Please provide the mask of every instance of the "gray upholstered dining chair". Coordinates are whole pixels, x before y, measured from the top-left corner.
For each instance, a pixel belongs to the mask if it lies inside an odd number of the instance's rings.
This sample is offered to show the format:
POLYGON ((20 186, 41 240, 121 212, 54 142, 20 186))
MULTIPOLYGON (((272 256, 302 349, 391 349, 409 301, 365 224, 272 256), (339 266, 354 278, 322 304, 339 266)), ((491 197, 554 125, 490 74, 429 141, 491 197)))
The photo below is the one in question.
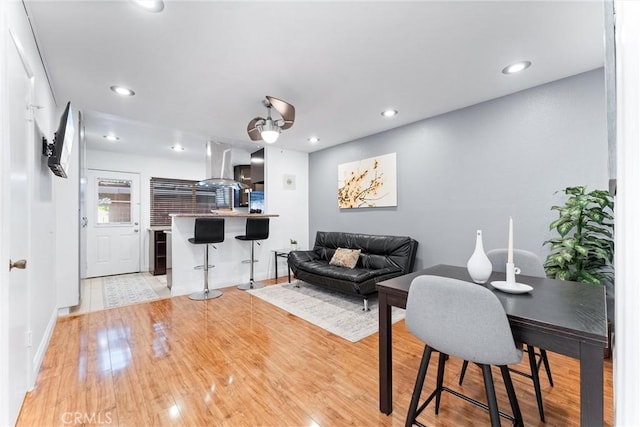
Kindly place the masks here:
MULTIPOLYGON (((538 277, 546 277, 545 269, 541 260, 535 253, 521 249, 513 249, 513 255, 514 263, 516 267, 520 268, 521 274, 538 277)), ((508 255, 507 249, 494 249, 487 252, 487 257, 491 260, 493 271, 500 272, 505 272, 508 255)))
POLYGON ((484 408, 490 410, 491 426, 500 426, 500 416, 513 420, 517 426, 523 425, 522 417, 507 365, 521 362, 522 352, 515 344, 506 314, 497 296, 485 287, 455 279, 436 276, 425 275, 416 277, 412 282, 409 290, 406 309, 406 325, 409 331, 426 344, 424 350, 406 420, 407 427, 417 424, 416 418, 435 397, 435 413, 438 414, 442 392, 446 391, 484 408), (474 362, 482 368, 488 405, 486 405, 447 387, 443 386, 444 372, 447 355, 458 357, 474 362), (513 416, 501 412, 498 408, 491 370, 491 364, 500 368, 511 407, 513 416), (428 367, 430 356, 433 351, 440 352, 436 387, 422 405, 418 406, 428 367))
MULTIPOLYGON (((539 376, 540 365, 544 365, 545 369, 550 385, 553 386, 553 381, 547 355, 545 350, 540 348, 538 353, 535 347, 525 343, 525 351, 527 352, 530 366, 530 373, 524 372, 514 369, 509 369, 514 373, 531 379, 533 382, 540 418, 544 422, 545 418, 539 376)), ((543 264, 539 257, 534 253, 526 250, 518 249, 514 249, 513 254, 513 258, 515 266, 521 269, 521 274, 538 277, 544 277, 546 276, 543 264)), ((500 272, 505 272, 507 259, 507 249, 495 249, 487 252, 487 256, 491 261, 493 271, 500 272)), ((460 377, 459 384, 462 384, 468 363, 464 361, 460 377)))

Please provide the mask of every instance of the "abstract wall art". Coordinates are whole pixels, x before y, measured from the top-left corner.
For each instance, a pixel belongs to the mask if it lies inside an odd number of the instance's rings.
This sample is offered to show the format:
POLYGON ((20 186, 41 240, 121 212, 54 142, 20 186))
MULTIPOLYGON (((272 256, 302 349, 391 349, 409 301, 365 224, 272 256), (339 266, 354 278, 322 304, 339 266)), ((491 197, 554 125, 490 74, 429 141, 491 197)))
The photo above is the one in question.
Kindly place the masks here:
POLYGON ((397 206, 397 189, 396 152, 338 165, 338 207, 347 209, 354 208, 369 208, 397 206))

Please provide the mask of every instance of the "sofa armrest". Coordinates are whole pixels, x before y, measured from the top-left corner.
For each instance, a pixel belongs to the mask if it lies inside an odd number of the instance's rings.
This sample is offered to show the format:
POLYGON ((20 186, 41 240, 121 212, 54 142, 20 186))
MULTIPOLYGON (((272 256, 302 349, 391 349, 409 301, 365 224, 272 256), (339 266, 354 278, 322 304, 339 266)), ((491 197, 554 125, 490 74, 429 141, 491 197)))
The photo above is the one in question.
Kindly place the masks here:
POLYGON ((309 261, 316 260, 320 258, 318 254, 313 250, 306 250, 304 251, 290 251, 288 258, 290 263, 292 262, 296 264, 309 261))
POLYGON ((288 256, 287 260, 288 266, 294 274, 297 276, 300 270, 300 266, 306 263, 315 261, 320 259, 320 256, 313 250, 308 250, 304 251, 291 251, 288 256))

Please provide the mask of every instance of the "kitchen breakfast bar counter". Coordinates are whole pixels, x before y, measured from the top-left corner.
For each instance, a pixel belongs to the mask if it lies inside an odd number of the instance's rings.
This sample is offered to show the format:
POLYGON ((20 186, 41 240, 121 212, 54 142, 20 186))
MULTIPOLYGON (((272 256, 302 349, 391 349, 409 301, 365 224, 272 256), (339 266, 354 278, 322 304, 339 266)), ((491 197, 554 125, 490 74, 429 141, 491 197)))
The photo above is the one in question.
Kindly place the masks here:
MULTIPOLYGON (((193 238, 195 218, 225 218, 225 242, 214 244, 217 249, 209 248, 209 264, 216 266, 210 269, 209 278, 209 289, 233 286, 243 283, 248 282, 250 266, 241 262, 250 258, 250 244, 234 238, 245 233, 246 218, 277 218, 279 214, 253 214, 241 211, 220 211, 212 214, 171 214, 172 220, 171 232, 172 236, 172 283, 171 292, 172 296, 188 294, 203 290, 203 270, 195 270, 194 266, 204 264, 204 245, 195 245, 188 242, 188 238, 193 238)), ((281 242, 272 242, 268 239, 255 246, 255 257, 258 262, 254 266, 254 274, 257 281, 267 279, 272 250, 282 246, 281 242)), ((270 230, 275 226, 274 221, 270 221, 270 230)))

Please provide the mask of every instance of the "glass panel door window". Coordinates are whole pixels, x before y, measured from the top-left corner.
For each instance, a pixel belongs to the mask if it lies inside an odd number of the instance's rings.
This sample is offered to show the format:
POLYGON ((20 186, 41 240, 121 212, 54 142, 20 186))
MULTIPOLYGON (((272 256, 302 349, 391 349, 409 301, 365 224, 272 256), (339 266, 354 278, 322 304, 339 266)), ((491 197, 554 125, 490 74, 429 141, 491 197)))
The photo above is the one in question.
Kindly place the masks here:
POLYGON ((103 179, 99 178, 96 186, 98 194, 97 200, 98 204, 96 212, 97 214, 97 224, 105 225, 110 224, 130 224, 132 216, 131 196, 132 186, 132 181, 126 180, 103 179))

